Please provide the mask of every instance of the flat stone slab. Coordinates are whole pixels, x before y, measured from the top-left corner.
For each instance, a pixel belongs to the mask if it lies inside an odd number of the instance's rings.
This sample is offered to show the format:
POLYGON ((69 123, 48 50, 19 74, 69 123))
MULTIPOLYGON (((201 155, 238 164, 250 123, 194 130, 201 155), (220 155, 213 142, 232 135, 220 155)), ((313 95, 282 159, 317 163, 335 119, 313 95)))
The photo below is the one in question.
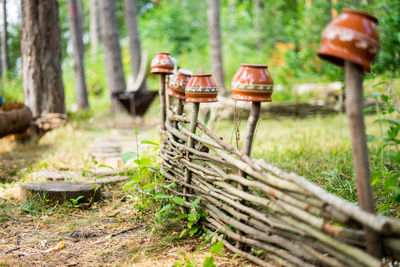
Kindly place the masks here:
POLYGON ((25 183, 21 185, 22 190, 24 199, 34 196, 38 194, 42 196, 51 201, 57 201, 61 203, 65 201, 70 201, 70 199, 75 199, 81 196, 84 196, 79 201, 79 203, 99 201, 101 199, 101 195, 100 188, 93 186, 86 182, 56 182, 46 181, 44 182, 39 182, 25 183))
MULTIPOLYGON (((45 179, 53 181, 61 181, 71 179, 77 179, 81 177, 82 177, 82 175, 83 171, 75 171, 59 172, 39 171, 37 172, 33 172, 31 175, 32 179, 36 180, 41 179, 45 179)), ((87 177, 102 176, 113 176, 123 172, 125 170, 121 168, 113 168, 101 167, 94 169, 90 169, 85 172, 85 176, 87 177)))

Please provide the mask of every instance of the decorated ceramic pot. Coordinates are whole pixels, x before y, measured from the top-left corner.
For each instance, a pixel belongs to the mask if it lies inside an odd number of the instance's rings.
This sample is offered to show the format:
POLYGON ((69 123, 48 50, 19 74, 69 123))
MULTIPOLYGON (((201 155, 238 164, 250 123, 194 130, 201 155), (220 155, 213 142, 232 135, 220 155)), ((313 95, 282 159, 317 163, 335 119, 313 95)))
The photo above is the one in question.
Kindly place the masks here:
POLYGON ((234 100, 244 101, 261 102, 270 102, 273 89, 273 81, 268 71, 268 67, 265 65, 245 64, 241 64, 240 67, 234 76, 231 83, 232 94, 231 97, 234 100))
POLYGON ((170 77, 169 84, 167 91, 168 94, 174 97, 184 100, 186 99, 185 93, 185 89, 189 81, 192 74, 190 71, 181 69, 170 77))
POLYGON ((185 89, 186 102, 216 102, 218 101, 217 97, 218 89, 215 82, 212 78, 212 74, 195 74, 197 75, 192 75, 185 89))
POLYGON ((151 64, 151 73, 156 74, 171 74, 173 73, 174 65, 174 61, 170 55, 169 53, 160 52, 152 59, 151 64))
POLYGON ((323 59, 340 66, 344 66, 344 60, 347 60, 361 66, 365 72, 370 72, 372 63, 379 51, 379 38, 377 28, 378 20, 373 16, 360 10, 350 9, 343 9, 343 12, 336 18, 329 23, 322 33, 322 43, 321 47, 318 51, 318 55, 323 59))

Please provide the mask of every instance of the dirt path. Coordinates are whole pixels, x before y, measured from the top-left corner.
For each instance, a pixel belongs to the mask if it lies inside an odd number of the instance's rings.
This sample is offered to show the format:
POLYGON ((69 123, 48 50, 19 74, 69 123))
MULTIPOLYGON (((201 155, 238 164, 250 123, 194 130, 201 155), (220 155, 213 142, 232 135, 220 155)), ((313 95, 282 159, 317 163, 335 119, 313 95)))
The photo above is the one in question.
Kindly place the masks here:
MULTIPOLYGON (((201 266, 204 260, 210 253, 207 244, 198 253, 192 253, 203 242, 198 238, 179 238, 179 234, 184 227, 182 223, 174 222, 172 218, 157 219, 152 209, 141 213, 134 208, 135 199, 121 190, 124 182, 106 186, 102 190, 103 200, 89 207, 71 208, 64 204, 52 205, 43 200, 39 199, 22 202, 12 196, 0 198, 0 266, 172 266, 176 263, 198 262, 197 266, 201 266)), ((17 145, 12 139, 0 140, 0 181, 3 185, 3 190, 17 188, 20 181, 32 181, 32 172, 43 171, 63 172, 68 171, 79 172, 88 168, 93 168, 94 163, 121 167, 120 154, 136 148, 135 137, 129 127, 114 127, 110 130, 102 125, 94 130, 89 130, 71 122, 68 126, 51 132, 37 145, 17 145)), ((246 262, 224 251, 222 256, 214 256, 217 266, 244 266, 246 262)), ((149 127, 141 132, 140 139, 157 138, 157 127, 149 127)), ((128 120, 127 125, 131 125, 128 120)))

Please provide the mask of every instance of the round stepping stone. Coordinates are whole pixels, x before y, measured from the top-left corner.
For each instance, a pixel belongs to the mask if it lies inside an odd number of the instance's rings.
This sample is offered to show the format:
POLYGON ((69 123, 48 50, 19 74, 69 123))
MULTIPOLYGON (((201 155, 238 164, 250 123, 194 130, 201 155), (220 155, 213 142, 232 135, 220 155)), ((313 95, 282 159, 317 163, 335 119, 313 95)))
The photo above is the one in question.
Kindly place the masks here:
POLYGON ((42 196, 51 201, 57 201, 60 203, 83 196, 79 201, 79 203, 100 201, 101 195, 100 189, 83 182, 54 182, 47 181, 43 182, 39 182, 25 183, 21 185, 23 191, 23 195, 25 199, 38 194, 42 196))

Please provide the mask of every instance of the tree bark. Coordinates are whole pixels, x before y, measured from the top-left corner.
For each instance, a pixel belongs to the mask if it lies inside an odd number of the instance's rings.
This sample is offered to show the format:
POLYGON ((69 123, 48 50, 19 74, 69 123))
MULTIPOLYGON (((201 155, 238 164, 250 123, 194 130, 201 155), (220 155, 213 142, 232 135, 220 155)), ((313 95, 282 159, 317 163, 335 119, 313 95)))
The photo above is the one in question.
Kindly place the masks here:
POLYGON ((100 28, 99 13, 99 1, 97 0, 90 0, 90 23, 89 27, 90 33, 90 45, 92 54, 96 54, 98 51, 101 38, 100 28))
POLYGON ((74 68, 75 76, 76 97, 78 108, 81 109, 88 109, 89 107, 87 90, 85 77, 84 64, 83 60, 84 56, 84 49, 82 37, 82 24, 81 26, 82 19, 80 18, 81 12, 79 12, 78 4, 78 0, 69 0, 68 2, 70 17, 70 30, 73 47, 74 68))
MULTIPOLYGON (((129 39, 130 52, 131 58, 131 66, 133 79, 134 83, 137 79, 137 78, 140 67, 141 58, 141 54, 140 39, 138 30, 137 13, 136 0, 124 0, 125 6, 125 14, 129 39)), ((139 88, 143 87, 141 85, 139 88)))
POLYGON ((254 26, 256 33, 256 46, 259 51, 262 47, 263 42, 262 29, 262 24, 264 4, 262 0, 256 0, 254 4, 254 26))
POLYGON ((52 113, 65 113, 64 92, 64 88, 62 80, 61 61, 61 41, 58 11, 58 0, 31 0, 27 1, 21 0, 21 46, 22 68, 22 78, 25 103, 31 110, 34 117, 39 117, 43 112, 52 113))
POLYGON ((208 7, 207 12, 210 37, 211 53, 211 61, 212 73, 219 88, 225 88, 224 81, 223 63, 222 54, 221 36, 219 8, 219 0, 208 0, 208 7))
POLYGON ((115 0, 104 0, 98 2, 100 10, 100 19, 102 38, 104 45, 104 49, 106 68, 107 81, 110 92, 111 101, 110 110, 113 113, 121 110, 121 106, 116 98, 112 96, 112 92, 126 91, 126 86, 121 56, 121 50, 119 42, 119 37, 118 24, 116 14, 115 0))
POLYGON ((3 0, 2 3, 3 24, 2 39, 2 57, 1 59, 2 69, 5 74, 8 71, 9 67, 8 47, 8 41, 7 22, 7 15, 6 4, 6 0, 3 0))

